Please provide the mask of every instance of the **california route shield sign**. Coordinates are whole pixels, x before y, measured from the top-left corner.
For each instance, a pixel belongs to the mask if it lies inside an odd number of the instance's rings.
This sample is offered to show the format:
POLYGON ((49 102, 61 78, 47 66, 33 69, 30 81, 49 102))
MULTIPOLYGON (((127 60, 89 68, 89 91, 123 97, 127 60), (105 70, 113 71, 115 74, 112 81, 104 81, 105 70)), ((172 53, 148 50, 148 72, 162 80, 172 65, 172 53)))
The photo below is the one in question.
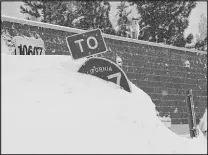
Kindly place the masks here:
POLYGON ((126 75, 122 69, 117 65, 113 62, 109 60, 104 58, 92 57, 93 58, 89 58, 78 70, 78 72, 92 75, 98 77, 107 81, 110 81, 118 85, 123 89, 129 92, 131 92, 131 87, 130 89, 129 81, 126 75))

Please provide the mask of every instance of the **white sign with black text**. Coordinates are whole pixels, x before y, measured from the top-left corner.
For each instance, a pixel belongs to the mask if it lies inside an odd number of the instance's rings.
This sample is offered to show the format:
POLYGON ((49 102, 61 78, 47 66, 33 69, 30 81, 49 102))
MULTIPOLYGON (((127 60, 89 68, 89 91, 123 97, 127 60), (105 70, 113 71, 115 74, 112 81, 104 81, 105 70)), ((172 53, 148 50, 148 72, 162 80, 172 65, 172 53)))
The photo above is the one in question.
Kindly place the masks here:
POLYGON ((12 39, 14 39, 15 47, 16 51, 15 52, 16 55, 45 55, 45 52, 44 41, 40 39, 31 38, 18 36, 16 36, 12 39))

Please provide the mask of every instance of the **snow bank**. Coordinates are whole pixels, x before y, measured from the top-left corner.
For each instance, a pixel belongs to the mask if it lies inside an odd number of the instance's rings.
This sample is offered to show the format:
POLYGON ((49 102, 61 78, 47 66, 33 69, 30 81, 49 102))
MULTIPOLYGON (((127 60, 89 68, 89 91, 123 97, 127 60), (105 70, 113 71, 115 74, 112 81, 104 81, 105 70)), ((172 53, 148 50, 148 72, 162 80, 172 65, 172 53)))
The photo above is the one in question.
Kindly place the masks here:
POLYGON ((74 62, 69 56, 46 56, 48 55, 36 56, 6 55, 2 54, 2 103, 1 107, 2 117, 2 153, 19 154, 25 153, 30 154, 48 154, 93 153, 152 153, 156 154, 165 153, 207 153, 207 142, 201 134, 199 138, 193 139, 181 137, 166 128, 156 115, 155 106, 148 95, 131 83, 132 89, 132 94, 120 89, 114 84, 92 76, 78 73, 76 71, 84 60, 74 62))
POLYGON ((1 37, 1 54, 5 54, 3 55, 7 54, 11 54, 11 52, 8 47, 6 41, 4 40, 2 34, 1 37))

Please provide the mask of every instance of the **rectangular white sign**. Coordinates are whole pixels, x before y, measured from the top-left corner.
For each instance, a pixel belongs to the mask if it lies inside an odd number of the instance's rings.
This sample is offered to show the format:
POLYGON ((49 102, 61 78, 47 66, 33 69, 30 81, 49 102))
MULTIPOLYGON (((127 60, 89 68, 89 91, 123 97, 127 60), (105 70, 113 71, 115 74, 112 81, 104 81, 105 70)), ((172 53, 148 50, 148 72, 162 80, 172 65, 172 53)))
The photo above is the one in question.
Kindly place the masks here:
POLYGON ((16 36, 13 38, 14 40, 16 52, 14 53, 17 55, 45 55, 45 52, 44 41, 40 39, 31 38, 18 36, 16 36))

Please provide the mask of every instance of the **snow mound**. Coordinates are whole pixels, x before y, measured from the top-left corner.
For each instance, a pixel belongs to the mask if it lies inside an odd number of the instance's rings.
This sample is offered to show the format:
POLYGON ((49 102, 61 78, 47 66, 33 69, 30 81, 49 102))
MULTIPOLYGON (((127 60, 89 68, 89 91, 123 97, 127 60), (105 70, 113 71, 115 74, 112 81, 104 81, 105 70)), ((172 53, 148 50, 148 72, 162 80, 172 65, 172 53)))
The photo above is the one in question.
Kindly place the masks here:
POLYGON ((4 41, 4 37, 5 36, 1 35, 1 54, 5 55, 6 54, 10 54, 11 55, 12 51, 11 53, 11 49, 10 51, 9 49, 5 40, 4 41))
POLYGON ((67 154, 76 153, 80 154, 95 153, 138 153, 151 153, 155 154, 166 153, 207 153, 207 142, 202 135, 195 139, 190 139, 178 136, 167 128, 163 124, 156 115, 155 106, 150 97, 140 89, 131 83, 132 94, 120 89, 114 84, 92 76, 75 72, 84 60, 74 62, 69 56, 61 56, 33 55, 35 56, 7 55, 2 54, 2 103, 1 107, 2 117, 2 153, 19 154, 25 153, 30 154, 63 154, 67 154))

